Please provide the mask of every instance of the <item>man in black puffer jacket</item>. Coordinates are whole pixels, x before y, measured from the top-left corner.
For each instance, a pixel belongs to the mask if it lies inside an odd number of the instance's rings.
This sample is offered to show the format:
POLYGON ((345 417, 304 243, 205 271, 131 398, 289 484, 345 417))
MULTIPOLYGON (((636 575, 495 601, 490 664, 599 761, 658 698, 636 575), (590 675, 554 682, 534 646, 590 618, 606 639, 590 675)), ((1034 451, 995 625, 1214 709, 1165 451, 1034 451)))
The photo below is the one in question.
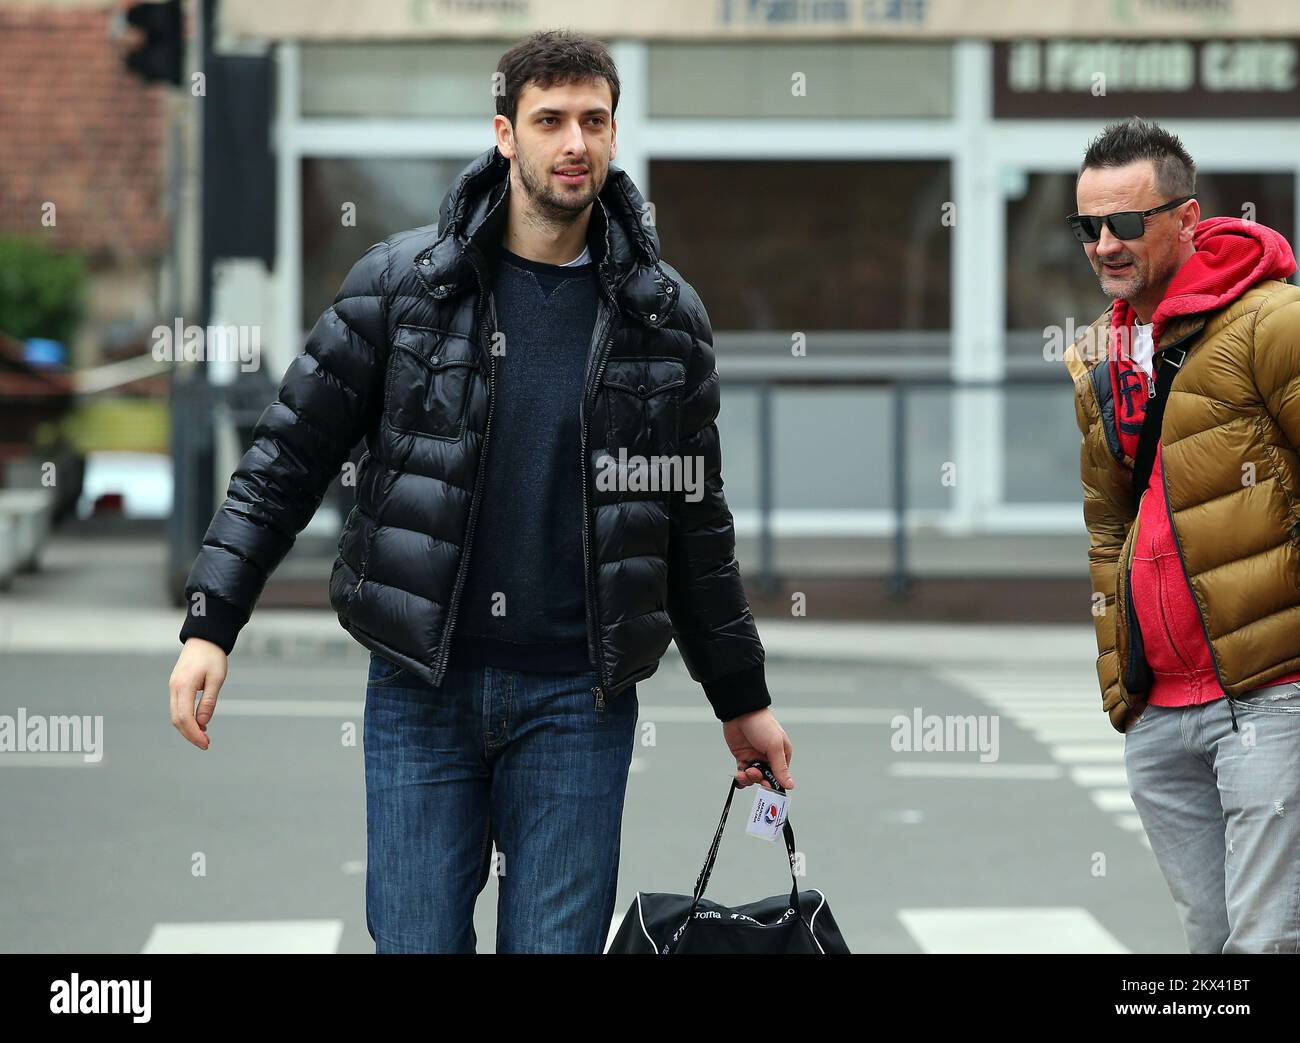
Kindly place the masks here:
POLYGON ((645 201, 625 173, 613 166, 618 75, 603 46, 572 33, 539 33, 501 57, 495 145, 464 168, 441 204, 438 223, 391 236, 366 250, 287 371, 228 487, 189 576, 182 654, 171 680, 173 724, 202 748, 229 655, 267 580, 362 436, 366 446, 328 591, 341 625, 372 653, 365 727, 369 833, 368 922, 381 951, 473 949, 472 900, 485 881, 491 839, 510 861, 497 950, 602 951, 614 898, 622 804, 637 712, 635 683, 653 674, 671 639, 720 720, 741 787, 762 779, 747 763, 764 759, 790 788, 790 741, 770 710, 761 644, 734 559, 734 524, 723 494, 718 430, 719 390, 707 313, 692 287, 663 260, 645 201), (676 482, 638 482, 607 463, 676 461, 676 482), (543 830, 523 813, 534 803, 547 813, 543 830))

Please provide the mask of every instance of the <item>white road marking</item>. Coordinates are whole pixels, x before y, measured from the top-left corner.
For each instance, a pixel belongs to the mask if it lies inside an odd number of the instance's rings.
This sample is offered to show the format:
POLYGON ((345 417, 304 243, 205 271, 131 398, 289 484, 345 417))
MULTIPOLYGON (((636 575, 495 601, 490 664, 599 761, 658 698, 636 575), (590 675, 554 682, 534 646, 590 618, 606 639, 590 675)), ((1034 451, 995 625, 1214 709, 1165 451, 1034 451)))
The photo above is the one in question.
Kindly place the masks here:
POLYGON ((107 762, 102 758, 97 761, 87 761, 83 752, 57 752, 53 753, 37 752, 19 752, 7 751, 0 754, 0 767, 88 768, 101 767, 107 762))
POLYGON ((1105 736, 1103 731, 1093 722, 1085 724, 1079 723, 1051 724, 1039 725, 1032 728, 1031 732, 1039 742, 1049 745, 1063 745, 1094 741, 1105 736))
POLYGON ((1135 814, 1124 764, 1124 737, 1111 726, 1108 716, 1101 711, 1095 673, 1072 666, 1056 669, 1041 667, 1026 669, 1011 665, 1004 669, 986 665, 968 669, 946 669, 938 672, 943 681, 966 690, 1026 731, 1047 748, 1053 762, 1064 767, 1070 780, 1087 791, 1097 808, 1113 816, 1120 828, 1137 834, 1142 843, 1150 845, 1135 814))
POLYGON ((312 717, 343 718, 358 717, 364 713, 364 701, 292 699, 226 699, 218 696, 216 718, 235 716, 244 717, 312 717))
MULTIPOLYGON (((218 698, 217 717, 296 717, 355 718, 364 714, 364 702, 351 700, 265 699, 218 698)), ((901 709, 882 709, 850 706, 836 707, 792 706, 775 706, 774 711, 782 724, 871 725, 889 725, 896 716, 907 714, 901 709)), ((718 725, 718 721, 707 701, 700 705, 660 705, 641 700, 638 720, 662 723, 700 723, 718 725)))
POLYGON ((1110 743, 1089 743, 1085 744, 1072 744, 1054 745, 1050 747, 1053 758, 1059 761, 1072 764, 1087 763, 1109 764, 1123 762, 1123 746, 1110 743))
POLYGON ((1089 766, 1070 768, 1070 777, 1079 785, 1086 787, 1126 787, 1128 783, 1126 769, 1122 766, 1089 766))
POLYGON ((1102 811, 1133 813, 1135 809, 1131 796, 1127 788, 1121 789, 1103 789, 1093 790, 1091 795, 1094 802, 1102 811))
POLYGON ((1130 951, 1085 909, 1077 907, 992 908, 923 908, 898 910, 898 917, 924 953, 1006 954, 1017 953, 1048 954, 1077 953, 1123 954, 1130 951))
POLYGON ((343 927, 342 920, 269 920, 262 921, 160 923, 155 925, 141 952, 145 954, 336 954, 343 927))
POLYGON ((1084 703, 1063 693, 1054 694, 1050 697, 1041 697, 1037 695, 990 693, 983 698, 996 705, 1046 712, 1050 710, 1062 712, 1086 713, 1097 719, 1105 720, 1106 716, 1099 708, 1084 703))
POLYGON ((986 779, 1053 779, 1061 777, 1064 769, 1058 764, 1009 764, 996 762, 986 763, 978 762, 904 761, 888 765, 888 774, 897 777, 910 777, 986 779))
POLYGON ((923 811, 919 809, 900 809, 896 811, 889 810, 881 812, 880 817, 883 821, 904 824, 918 824, 924 821, 925 816, 923 811))
MULTIPOLYGON (((848 725, 852 724, 889 725, 896 716, 908 714, 903 708, 873 708, 849 706, 823 707, 773 704, 773 712, 782 724, 801 724, 848 725)), ((719 723, 708 703, 701 705, 660 705, 643 701, 639 707, 640 720, 674 723, 719 723)))

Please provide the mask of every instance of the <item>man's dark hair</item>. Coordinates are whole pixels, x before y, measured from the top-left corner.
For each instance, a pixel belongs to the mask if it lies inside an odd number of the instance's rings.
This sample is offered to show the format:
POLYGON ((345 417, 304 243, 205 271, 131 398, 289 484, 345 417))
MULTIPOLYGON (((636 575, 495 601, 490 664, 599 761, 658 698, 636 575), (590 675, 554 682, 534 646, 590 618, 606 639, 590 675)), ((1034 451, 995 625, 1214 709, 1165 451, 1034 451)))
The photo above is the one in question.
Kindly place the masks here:
POLYGON ((591 79, 606 79, 611 92, 611 118, 617 107, 620 90, 617 70, 609 51, 600 42, 569 30, 538 31, 523 40, 501 56, 496 70, 503 80, 504 91, 496 96, 496 113, 507 117, 513 126, 516 119, 519 98, 525 88, 531 83, 543 88, 591 79))
POLYGON ((1153 162, 1157 190, 1172 199, 1195 193, 1195 165, 1179 138, 1150 120, 1134 116, 1108 125, 1089 145, 1079 170, 1080 177, 1085 169, 1121 167, 1137 161, 1149 160, 1153 162))

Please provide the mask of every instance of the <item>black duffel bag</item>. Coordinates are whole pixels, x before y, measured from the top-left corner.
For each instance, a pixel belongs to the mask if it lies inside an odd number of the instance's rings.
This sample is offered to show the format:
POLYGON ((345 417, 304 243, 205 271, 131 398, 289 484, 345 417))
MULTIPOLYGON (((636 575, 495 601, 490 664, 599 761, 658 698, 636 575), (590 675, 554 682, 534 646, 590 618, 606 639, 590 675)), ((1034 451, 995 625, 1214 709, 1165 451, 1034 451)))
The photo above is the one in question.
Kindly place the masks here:
MULTIPOLYGON (((789 895, 777 895, 731 909, 702 898, 715 861, 734 793, 740 787, 733 777, 713 842, 692 895, 638 892, 607 952, 613 954, 731 953, 786 954, 849 954, 848 950, 823 893, 815 888, 800 892, 795 877, 795 841, 789 819, 784 822, 783 833, 791 870, 792 889, 789 895)), ((756 761, 750 765, 759 768, 772 789, 785 793, 766 762, 756 761)))

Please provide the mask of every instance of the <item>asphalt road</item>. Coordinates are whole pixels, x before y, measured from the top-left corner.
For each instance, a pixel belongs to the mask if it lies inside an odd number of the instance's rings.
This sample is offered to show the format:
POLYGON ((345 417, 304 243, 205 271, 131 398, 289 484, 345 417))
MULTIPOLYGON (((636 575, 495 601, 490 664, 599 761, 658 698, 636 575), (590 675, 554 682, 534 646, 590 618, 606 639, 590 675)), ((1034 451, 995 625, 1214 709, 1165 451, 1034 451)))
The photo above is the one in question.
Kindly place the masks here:
MULTIPOLYGON (((53 760, 22 753, 0 755, 0 946, 6 952, 279 951, 372 952, 364 913, 365 805, 360 734, 367 656, 359 646, 316 656, 235 651, 207 753, 189 746, 170 725, 166 684, 175 655, 6 651, 0 669, 0 714, 80 714, 104 717, 102 759, 91 764, 75 753, 53 760), (356 728, 356 745, 343 741, 349 724, 356 728)), ((768 663, 775 710, 796 746, 791 820, 807 869, 800 885, 823 890, 852 952, 1186 952, 1171 899, 1138 827, 1123 782, 1122 741, 1100 713, 1089 661, 1059 669, 931 666, 924 662, 850 665, 773 660, 768 663), (910 720, 977 715, 997 751, 907 748, 898 714, 910 720)), ((637 890, 689 892, 711 840, 733 765, 703 694, 671 656, 653 678, 638 685, 641 724, 654 723, 654 744, 637 747, 625 807, 616 928, 637 890)), ((744 835, 748 792, 738 795, 708 894, 735 905, 788 889, 783 847, 744 835)), ((496 882, 491 877, 475 911, 479 953, 494 950, 496 882)))

